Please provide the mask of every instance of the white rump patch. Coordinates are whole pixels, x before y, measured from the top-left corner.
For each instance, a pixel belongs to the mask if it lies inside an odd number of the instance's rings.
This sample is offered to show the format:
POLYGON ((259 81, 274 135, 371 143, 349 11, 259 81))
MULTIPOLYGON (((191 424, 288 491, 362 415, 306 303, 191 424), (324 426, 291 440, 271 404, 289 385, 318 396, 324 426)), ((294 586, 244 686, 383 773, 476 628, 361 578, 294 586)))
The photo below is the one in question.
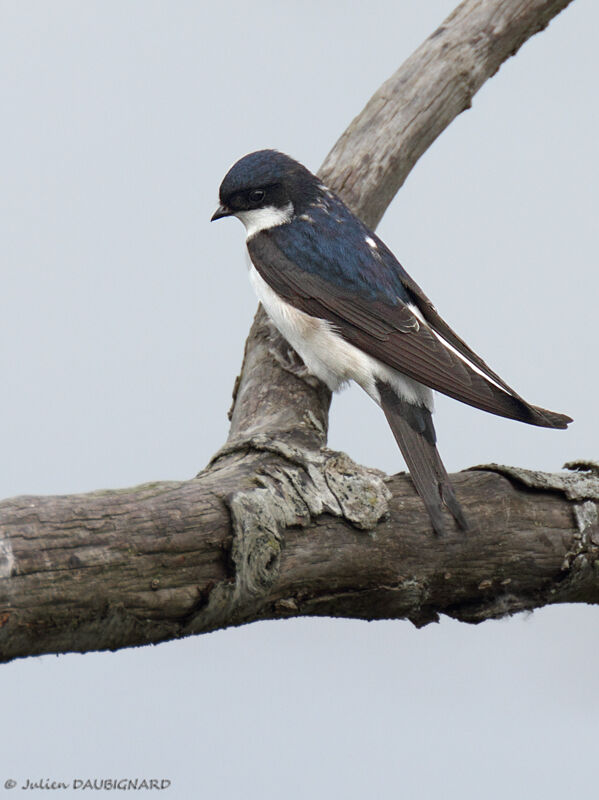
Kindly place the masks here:
POLYGON ((262 208, 250 210, 239 211, 235 214, 242 222, 246 228, 246 239, 250 238, 258 232, 287 223, 291 220, 294 212, 293 204, 290 202, 283 208, 278 208, 274 206, 269 206, 262 208))

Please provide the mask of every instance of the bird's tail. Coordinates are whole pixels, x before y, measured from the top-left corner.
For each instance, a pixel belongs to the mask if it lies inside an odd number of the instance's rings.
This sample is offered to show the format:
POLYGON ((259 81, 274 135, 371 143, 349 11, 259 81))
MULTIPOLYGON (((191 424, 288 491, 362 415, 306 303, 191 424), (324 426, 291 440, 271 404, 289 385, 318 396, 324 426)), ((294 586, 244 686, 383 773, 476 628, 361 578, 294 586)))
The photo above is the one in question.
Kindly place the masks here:
POLYGON ((414 485, 424 504, 436 533, 442 535, 446 532, 442 509, 444 503, 460 528, 467 531, 470 527, 456 496, 454 490, 436 447, 436 439, 431 412, 423 406, 412 404, 399 397, 387 383, 377 382, 382 408, 407 465, 414 485))

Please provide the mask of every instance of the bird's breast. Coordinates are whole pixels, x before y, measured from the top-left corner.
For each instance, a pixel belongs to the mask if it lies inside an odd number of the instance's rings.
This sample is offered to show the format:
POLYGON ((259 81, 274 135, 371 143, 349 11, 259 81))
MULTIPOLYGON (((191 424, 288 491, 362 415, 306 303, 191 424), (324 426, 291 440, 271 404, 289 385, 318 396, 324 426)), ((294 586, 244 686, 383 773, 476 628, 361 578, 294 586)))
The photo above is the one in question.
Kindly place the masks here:
POLYGON ((332 325, 325 320, 314 317, 294 307, 278 295, 261 276, 252 263, 249 272, 250 281, 259 299, 273 323, 282 335, 301 357, 309 370, 329 386, 332 391, 336 390, 345 382, 354 376, 348 373, 347 355, 344 351, 346 343, 333 329, 332 325))

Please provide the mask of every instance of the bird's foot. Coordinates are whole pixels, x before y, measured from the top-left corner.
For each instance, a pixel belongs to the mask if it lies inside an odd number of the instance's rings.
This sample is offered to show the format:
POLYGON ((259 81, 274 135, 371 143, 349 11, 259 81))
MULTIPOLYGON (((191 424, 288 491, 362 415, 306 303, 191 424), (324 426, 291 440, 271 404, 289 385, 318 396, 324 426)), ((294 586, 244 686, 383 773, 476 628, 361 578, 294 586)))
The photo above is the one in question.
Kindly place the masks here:
POLYGON ((313 388, 317 388, 319 384, 319 380, 311 373, 295 350, 291 348, 287 348, 284 352, 275 348, 271 348, 270 353, 279 366, 285 371, 304 381, 313 388))

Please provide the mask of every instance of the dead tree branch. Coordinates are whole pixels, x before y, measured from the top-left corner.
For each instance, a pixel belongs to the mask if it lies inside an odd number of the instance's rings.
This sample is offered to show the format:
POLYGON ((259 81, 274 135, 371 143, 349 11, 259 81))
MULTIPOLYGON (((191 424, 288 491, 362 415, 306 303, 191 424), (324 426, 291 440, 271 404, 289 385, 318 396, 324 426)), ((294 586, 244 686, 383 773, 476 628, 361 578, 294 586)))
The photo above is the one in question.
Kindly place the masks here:
MULTIPOLYGON (((570 601, 599 602, 597 506, 599 479, 593 471, 548 475, 509 468, 490 468, 454 475, 460 500, 479 527, 475 535, 452 534, 442 541, 431 534, 427 517, 407 476, 389 478, 325 449, 330 395, 320 383, 305 375, 301 364, 259 310, 247 341, 242 373, 236 384, 229 440, 198 478, 182 483, 164 482, 123 490, 62 497, 20 497, 0 503, 0 660, 38 653, 110 649, 155 642, 255 620, 300 615, 327 615, 366 618, 403 617, 422 625, 443 613, 472 622, 550 603, 570 601)), ((568 0, 465 0, 380 89, 346 130, 325 161, 320 174, 373 227, 421 154, 455 117, 470 105, 473 95, 510 55, 568 4, 568 0)))

